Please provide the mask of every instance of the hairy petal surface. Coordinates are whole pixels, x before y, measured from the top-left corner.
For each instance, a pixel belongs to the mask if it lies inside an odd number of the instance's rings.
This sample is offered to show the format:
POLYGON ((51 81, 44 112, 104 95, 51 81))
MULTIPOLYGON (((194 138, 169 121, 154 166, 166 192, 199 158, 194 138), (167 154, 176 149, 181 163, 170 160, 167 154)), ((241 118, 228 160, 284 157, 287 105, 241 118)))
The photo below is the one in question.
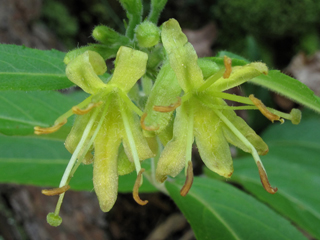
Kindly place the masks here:
POLYGON ((175 71, 177 79, 182 89, 186 92, 188 92, 198 88, 203 84, 203 77, 202 72, 197 62, 198 58, 193 46, 189 43, 187 38, 181 29, 178 22, 174 19, 171 19, 163 24, 162 31, 162 41, 169 58, 171 67, 175 71))
POLYGON ((224 177, 228 178, 232 175, 233 171, 233 164, 230 151, 229 145, 223 133, 222 126, 225 125, 221 121, 211 110, 199 103, 195 109, 194 128, 194 133, 197 146, 201 157, 206 166, 212 171, 213 171, 224 177))
MULTIPOLYGON (((118 151, 121 141, 121 134, 120 136, 117 124, 118 115, 119 115, 118 111, 109 111, 103 124, 94 142, 95 152, 94 160, 93 179, 94 188, 98 198, 101 210, 107 213, 112 208, 117 198, 118 188, 118 171, 117 167, 118 151)), ((109 110, 113 110, 111 105, 109 110)))
POLYGON ((148 56, 146 53, 126 47, 122 46, 119 50, 115 62, 115 69, 112 78, 108 84, 115 84, 125 92, 127 93, 135 84, 146 72, 146 67, 148 56))
POLYGON ((70 81, 71 81, 77 85, 81 88, 87 93, 94 94, 106 85, 102 81, 98 76, 106 72, 107 68, 104 60, 98 53, 91 51, 86 51, 71 61, 67 66, 66 70, 66 74, 70 81))
POLYGON ((159 133, 163 131, 169 123, 172 116, 173 111, 165 113, 152 110, 154 106, 168 106, 178 101, 178 96, 179 98, 181 92, 181 88, 178 83, 175 73, 167 61, 162 67, 158 75, 154 85, 150 94, 144 111, 147 115, 144 121, 145 126, 150 126, 156 128, 155 132, 159 133))
POLYGON ((177 110, 177 114, 174 123, 173 138, 168 142, 166 146, 162 152, 157 166, 156 173, 156 178, 159 182, 163 182, 166 178, 167 175, 174 177, 178 175, 185 166, 186 155, 186 151, 190 151, 193 149, 187 149, 187 141, 188 131, 190 131, 188 121, 188 117, 189 119, 187 108, 188 110, 188 104, 184 102, 177 110))

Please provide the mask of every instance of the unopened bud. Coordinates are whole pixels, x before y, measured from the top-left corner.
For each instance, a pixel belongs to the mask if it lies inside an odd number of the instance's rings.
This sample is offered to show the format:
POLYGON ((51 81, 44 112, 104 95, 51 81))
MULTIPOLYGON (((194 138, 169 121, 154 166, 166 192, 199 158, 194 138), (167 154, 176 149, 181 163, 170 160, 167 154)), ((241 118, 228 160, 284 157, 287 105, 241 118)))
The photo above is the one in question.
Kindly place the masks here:
POLYGON ((138 25, 135 30, 136 38, 140 47, 149 48, 154 46, 158 44, 160 39, 160 31, 158 27, 154 24, 152 22, 146 21, 138 25))

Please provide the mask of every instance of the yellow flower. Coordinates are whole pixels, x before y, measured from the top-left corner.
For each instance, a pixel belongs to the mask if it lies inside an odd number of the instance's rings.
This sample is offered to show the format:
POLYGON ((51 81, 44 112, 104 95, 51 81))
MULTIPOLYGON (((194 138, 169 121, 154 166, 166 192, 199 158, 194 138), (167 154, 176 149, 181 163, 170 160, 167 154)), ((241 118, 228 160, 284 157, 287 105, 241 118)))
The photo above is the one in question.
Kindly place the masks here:
POLYGON ((147 139, 143 136, 139 122, 139 116, 143 113, 131 101, 126 95, 138 80, 145 74, 148 55, 142 52, 125 47, 120 47, 115 62, 115 69, 109 82, 105 84, 98 76, 106 72, 106 65, 102 57, 97 52, 87 51, 69 62, 66 69, 67 77, 91 96, 58 118, 54 126, 50 128, 35 127, 35 134, 46 134, 57 130, 65 123, 67 118, 73 114, 79 115, 76 120, 72 129, 65 142, 66 148, 73 154, 63 176, 58 189, 44 191, 46 195, 61 194, 55 213, 48 214, 48 222, 56 226, 60 224, 59 209, 68 184, 76 169, 82 162, 86 164, 93 162, 93 183, 102 211, 109 211, 116 201, 118 189, 118 175, 126 174, 136 169, 137 177, 133 195, 136 201, 141 204, 146 204, 138 197, 138 189, 142 182, 141 175, 144 170, 140 165, 140 161, 154 156, 148 145, 147 139))

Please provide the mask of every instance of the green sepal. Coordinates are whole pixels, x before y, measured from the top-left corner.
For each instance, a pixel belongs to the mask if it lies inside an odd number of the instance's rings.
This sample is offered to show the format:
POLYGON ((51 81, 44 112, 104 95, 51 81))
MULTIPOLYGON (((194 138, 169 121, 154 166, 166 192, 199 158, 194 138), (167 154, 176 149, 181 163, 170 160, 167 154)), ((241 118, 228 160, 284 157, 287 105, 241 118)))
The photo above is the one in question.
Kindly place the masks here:
POLYGON ((112 47, 99 44, 90 44, 87 46, 81 47, 70 51, 65 55, 64 60, 63 60, 65 64, 67 64, 74 59, 80 55, 87 51, 93 51, 99 53, 104 60, 106 60, 110 58, 115 57, 119 47, 113 48, 112 47))
POLYGON ((175 73, 167 61, 162 67, 157 76, 157 78, 149 96, 147 103, 145 107, 145 111, 144 111, 147 115, 144 121, 144 124, 149 127, 154 127, 156 133, 160 133, 168 124, 171 118, 173 111, 165 113, 152 110, 154 106, 168 106, 177 102, 181 92, 181 87, 180 87, 176 78, 175 73))
POLYGON ((118 48, 121 46, 128 46, 130 42, 130 39, 123 35, 108 27, 104 25, 99 25, 101 26, 96 26, 93 31, 92 35, 95 40, 104 44, 112 48, 118 48))
POLYGON ((231 155, 229 145, 224 135, 222 128, 224 124, 214 112, 208 108, 197 101, 195 101, 194 130, 194 134, 196 143, 202 160, 209 169, 227 178, 231 177, 233 170, 233 164, 231 155))
POLYGON ((98 53, 91 51, 86 51, 71 61, 67 66, 66 70, 66 74, 70 81, 71 81, 77 85, 81 88, 87 93, 94 94, 102 88, 106 86, 98 76, 104 74, 108 70, 104 60, 98 53))
POLYGON ((209 88, 210 90, 219 91, 224 91, 240 85, 262 74, 263 74, 267 75, 268 71, 268 70, 267 66, 263 63, 259 62, 255 62, 242 66, 233 67, 232 72, 229 78, 221 78, 212 84, 209 88))
POLYGON ((135 84, 146 72, 146 67, 148 56, 146 53, 123 46, 119 50, 115 62, 115 69, 112 78, 108 84, 114 84, 127 93, 135 84))
POLYGON ((129 160, 125 152, 123 145, 122 144, 119 148, 118 161, 118 175, 120 175, 120 176, 128 174, 135 170, 135 166, 133 162, 129 161, 129 160))
MULTIPOLYGON (((161 182, 165 181, 168 175, 175 177, 181 172, 185 165, 187 146, 188 125, 188 120, 190 117, 188 111, 189 106, 186 102, 177 109, 177 113, 175 118, 173 130, 173 138, 167 143, 160 156, 156 171, 156 177, 157 181, 161 182)), ((190 151, 193 149, 189 149, 190 151)))
POLYGON ((200 87, 203 83, 203 77, 202 72, 197 62, 197 55, 192 45, 188 41, 187 37, 182 31, 178 23, 175 19, 171 19, 163 24, 161 36, 163 44, 169 58, 171 67, 175 72, 178 81, 181 87, 185 92, 189 92, 200 87))
POLYGON ((219 66, 214 62, 208 59, 204 58, 199 58, 197 62, 202 72, 204 80, 208 78, 220 70, 219 66))
POLYGON ((135 37, 140 47, 145 48, 150 48, 158 44, 160 40, 160 31, 158 27, 153 23, 147 20, 139 24, 135 29, 135 37))

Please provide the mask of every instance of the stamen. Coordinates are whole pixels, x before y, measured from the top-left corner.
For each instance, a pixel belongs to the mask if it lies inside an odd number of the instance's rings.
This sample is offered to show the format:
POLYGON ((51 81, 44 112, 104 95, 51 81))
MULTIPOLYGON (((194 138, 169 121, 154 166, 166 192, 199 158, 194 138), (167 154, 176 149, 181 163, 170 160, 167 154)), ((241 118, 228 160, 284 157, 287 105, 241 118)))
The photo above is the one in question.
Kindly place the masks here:
POLYGON ((257 162, 257 164, 258 168, 261 181, 262 184, 266 191, 272 194, 275 194, 277 192, 278 188, 275 187, 271 187, 271 186, 268 179, 265 169, 262 167, 261 162, 257 162))
POLYGON ((193 168, 191 160, 190 162, 189 160, 188 164, 186 180, 184 185, 180 191, 180 195, 182 196, 186 196, 190 189, 192 185, 193 181, 193 168))
POLYGON ((153 110, 159 112, 169 112, 173 111, 178 107, 181 105, 181 99, 182 98, 178 97, 178 101, 175 103, 168 106, 153 106, 153 110))
POLYGON ((47 196, 50 196, 59 195, 66 192, 69 188, 70 190, 70 186, 69 185, 65 185, 65 186, 57 188, 51 189, 45 189, 41 191, 41 193, 47 196))
POLYGON ((133 192, 133 197, 136 202, 140 205, 142 205, 142 206, 147 204, 148 202, 148 200, 141 200, 139 196, 139 188, 141 183, 142 177, 142 173, 146 170, 142 168, 139 172, 137 176, 137 178, 134 185, 133 192))
POLYGON ((95 107, 101 106, 100 105, 104 102, 100 101, 96 103, 90 103, 85 109, 81 109, 77 106, 73 106, 72 108, 72 112, 75 114, 79 115, 83 115, 89 112, 95 107))
POLYGON ((155 131, 159 129, 159 126, 154 127, 150 126, 146 126, 144 122, 146 117, 147 117, 147 113, 145 113, 141 116, 140 123, 140 124, 142 128, 143 129, 147 131, 155 131))
POLYGON ((267 175, 259 156, 258 152, 257 151, 254 147, 242 133, 219 111, 214 109, 213 110, 220 118, 230 129, 247 147, 251 149, 251 153, 258 167, 261 181, 263 186, 265 190, 272 194, 276 193, 278 189, 276 188, 271 187, 270 183, 269 183, 267 175))
POLYGON ((60 129, 63 125, 67 123, 67 119, 65 119, 61 122, 57 123, 51 127, 45 128, 44 128, 37 126, 34 127, 34 132, 36 135, 47 134, 55 132, 60 129))
POLYGON ((232 65, 231 67, 232 62, 231 58, 230 58, 226 56, 224 56, 224 64, 226 69, 225 70, 224 75, 223 73, 223 78, 229 78, 232 71, 232 65))
POLYGON ((262 102, 262 101, 257 98, 256 99, 252 93, 249 97, 249 98, 262 114, 271 121, 274 122, 276 120, 281 121, 279 122, 284 123, 284 119, 282 119, 277 115, 274 114, 270 112, 267 108, 262 102))

